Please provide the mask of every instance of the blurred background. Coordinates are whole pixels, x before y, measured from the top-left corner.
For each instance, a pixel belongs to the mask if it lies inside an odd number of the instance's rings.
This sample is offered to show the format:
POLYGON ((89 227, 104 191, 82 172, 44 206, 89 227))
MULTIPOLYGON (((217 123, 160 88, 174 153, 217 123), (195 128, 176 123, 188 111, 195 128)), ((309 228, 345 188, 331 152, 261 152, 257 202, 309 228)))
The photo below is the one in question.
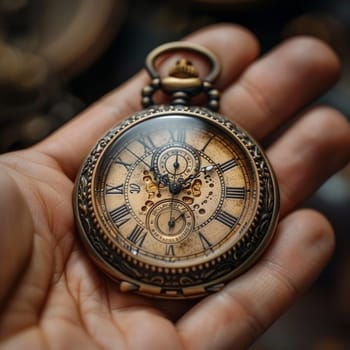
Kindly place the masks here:
MULTIPOLYGON (((350 116, 350 0, 283 0, 168 0, 99 0, 0 0, 0 153, 27 147, 36 142, 69 120, 101 96, 121 83, 142 68, 144 57, 151 49, 163 42, 179 39, 192 31, 209 24, 220 22, 234 22, 245 26, 255 33, 261 42, 263 54, 286 37, 304 34, 315 36, 327 42, 337 51, 343 63, 343 74, 338 84, 315 103, 327 103, 341 110, 345 115, 350 116)), ((348 234, 350 223, 350 166, 333 177, 304 205, 317 208, 328 216, 336 229, 338 244, 332 261, 315 284, 294 307, 258 340, 251 350, 287 350, 291 349, 332 350, 350 349, 350 238, 348 234)))

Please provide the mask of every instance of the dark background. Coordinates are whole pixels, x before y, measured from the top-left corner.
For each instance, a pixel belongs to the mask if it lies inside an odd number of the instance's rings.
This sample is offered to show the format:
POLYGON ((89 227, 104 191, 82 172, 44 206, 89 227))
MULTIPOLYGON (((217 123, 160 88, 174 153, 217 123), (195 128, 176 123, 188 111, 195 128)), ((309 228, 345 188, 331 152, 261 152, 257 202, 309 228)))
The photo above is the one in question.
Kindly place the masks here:
MULTIPOLYGON (((315 103, 327 103, 342 111, 345 115, 350 116, 350 0, 291 1, 257 0, 195 0, 191 1, 127 0, 59 0, 0 0, 0 152, 5 152, 29 146, 68 121, 86 107, 141 69, 145 55, 158 44, 168 41, 176 40, 193 31, 211 23, 224 22, 238 23, 252 30, 261 42, 262 54, 287 37, 304 34, 316 36, 331 45, 338 53, 343 63, 343 73, 339 83, 315 103), (62 36, 68 37, 67 44, 52 54, 48 54, 48 47, 62 36), (87 14, 83 26, 69 27, 85 10, 87 14), (96 32, 89 45, 84 45, 84 38, 89 36, 90 30, 96 32), (106 12, 102 19, 104 25, 96 29, 99 16, 104 8, 106 12), (56 63, 59 57, 72 55, 63 63, 56 63), (90 14, 92 6, 96 12, 90 14)), ((329 217, 336 230, 338 243, 334 257, 329 265, 315 284, 296 305, 265 334, 252 349, 281 350, 297 349, 326 350, 350 349, 350 254, 348 229, 350 222, 350 171, 349 167, 333 177, 304 205, 319 209, 329 217)))

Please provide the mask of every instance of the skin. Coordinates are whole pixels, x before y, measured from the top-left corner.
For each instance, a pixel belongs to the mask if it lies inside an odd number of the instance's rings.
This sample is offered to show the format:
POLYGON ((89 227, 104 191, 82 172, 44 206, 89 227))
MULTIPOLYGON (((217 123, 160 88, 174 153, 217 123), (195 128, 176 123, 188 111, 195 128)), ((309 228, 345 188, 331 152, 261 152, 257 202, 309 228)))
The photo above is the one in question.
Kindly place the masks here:
POLYGON ((286 41, 264 56, 257 59, 259 51, 258 43, 251 33, 237 26, 229 25, 217 25, 199 31, 187 39, 206 46, 218 55, 223 65, 223 71, 217 85, 222 92, 221 113, 239 123, 260 141, 264 141, 269 135, 289 121, 290 128, 284 129, 266 151, 276 172, 281 192, 281 217, 274 240, 259 262, 221 291, 202 300, 175 304, 128 294, 122 294, 92 266, 76 237, 71 201, 74 178, 85 156, 93 145, 108 129, 139 108, 139 91, 148 81, 147 75, 142 72, 98 102, 72 121, 42 142, 26 150, 0 156, 0 257, 0 349, 7 349, 228 349, 245 349, 270 326, 316 278, 331 256, 334 244, 334 235, 331 226, 322 215, 311 210, 296 208, 323 182, 347 163, 350 157, 350 125, 337 110, 323 106, 302 108, 330 87, 339 75, 338 57, 324 44, 312 38, 297 38, 286 41))

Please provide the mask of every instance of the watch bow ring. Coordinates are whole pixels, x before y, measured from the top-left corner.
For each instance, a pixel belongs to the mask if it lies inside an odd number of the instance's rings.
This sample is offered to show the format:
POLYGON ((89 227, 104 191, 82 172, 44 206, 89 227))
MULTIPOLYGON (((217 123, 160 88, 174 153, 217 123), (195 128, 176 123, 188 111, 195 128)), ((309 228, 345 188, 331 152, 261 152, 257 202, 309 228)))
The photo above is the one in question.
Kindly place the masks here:
POLYGON ((79 234, 87 252, 98 268, 114 281, 121 292, 133 292, 154 297, 178 299, 200 297, 220 290, 228 283, 248 269, 261 255, 272 238, 277 223, 279 206, 278 188, 272 168, 258 143, 245 131, 233 122, 216 113, 219 107, 219 92, 212 86, 220 71, 219 61, 212 52, 203 47, 185 42, 173 42, 161 46, 152 51, 146 59, 146 68, 151 78, 149 83, 142 91, 142 103, 144 108, 110 130, 97 143, 85 160, 77 177, 73 198, 75 218, 79 234), (163 56, 176 51, 181 52, 186 51, 205 58, 210 67, 206 77, 201 78, 194 64, 185 58, 180 58, 164 77, 157 72, 157 60, 163 56), (192 98, 201 94, 207 97, 207 107, 191 105, 192 98), (154 99, 159 92, 170 96, 169 104, 155 104, 154 99))

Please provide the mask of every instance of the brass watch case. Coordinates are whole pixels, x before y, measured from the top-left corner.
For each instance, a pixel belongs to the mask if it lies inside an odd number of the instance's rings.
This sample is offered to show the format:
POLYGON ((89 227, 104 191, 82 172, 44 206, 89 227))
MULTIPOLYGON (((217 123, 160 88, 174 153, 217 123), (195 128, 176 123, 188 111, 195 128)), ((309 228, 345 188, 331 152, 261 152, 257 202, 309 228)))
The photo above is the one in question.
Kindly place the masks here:
POLYGON ((271 167, 261 148, 249 134, 238 126, 215 112, 203 107, 176 105, 156 105, 136 113, 117 126, 100 139, 83 164, 77 178, 73 200, 77 227, 82 241, 91 258, 104 273, 116 282, 119 287, 120 291, 127 292, 132 291, 137 293, 154 297, 180 299, 198 297, 221 290, 224 286, 246 270, 259 258, 271 240, 277 224, 279 207, 279 197, 277 184, 271 167), (204 121, 210 125, 214 126, 234 141, 252 164, 254 171, 254 178, 257 183, 257 199, 253 214, 245 231, 234 245, 225 246, 220 248, 220 255, 216 255, 212 258, 206 257, 203 262, 194 264, 189 259, 185 265, 177 266, 176 262, 164 261, 158 264, 145 261, 142 257, 135 256, 131 251, 110 238, 106 233, 107 228, 101 219, 95 200, 96 192, 95 182, 98 175, 100 162, 103 157, 108 156, 108 151, 115 141, 128 130, 145 121, 154 118, 173 116, 191 116, 204 121))

